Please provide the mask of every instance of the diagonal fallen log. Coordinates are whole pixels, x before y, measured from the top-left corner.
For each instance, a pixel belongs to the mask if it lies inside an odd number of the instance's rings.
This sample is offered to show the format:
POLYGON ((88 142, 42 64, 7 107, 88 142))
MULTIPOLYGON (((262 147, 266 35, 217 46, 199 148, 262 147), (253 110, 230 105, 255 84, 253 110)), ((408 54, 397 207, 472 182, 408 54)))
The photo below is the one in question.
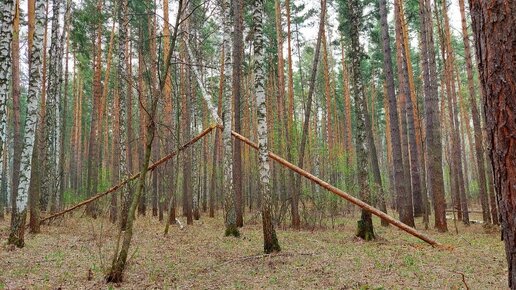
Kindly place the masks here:
MULTIPOLYGON (((381 211, 361 200, 350 195, 315 176, 282 158, 279 156, 269 151, 269 157, 282 165, 308 179, 329 191, 337 195, 362 208, 406 232, 424 241, 433 246, 441 246, 441 244, 435 240, 427 236, 413 228, 403 223, 381 211)), ((258 145, 254 143, 247 138, 233 131, 232 130, 232 135, 237 139, 245 143, 258 151, 258 145)))
MULTIPOLYGON (((439 242, 410 227, 370 205, 358 199, 335 187, 295 165, 292 164, 274 153, 269 152, 269 157, 282 165, 308 179, 329 191, 368 211, 404 231, 424 241, 433 246, 442 246, 439 242)), ((139 172, 107 190, 64 210, 51 215, 41 220, 41 223, 65 214, 90 203, 116 191, 129 182, 139 177, 139 172)), ((222 126, 214 124, 209 127, 188 142, 184 144, 177 150, 171 153, 149 166, 148 170, 151 171, 172 158, 185 149, 204 137, 215 128, 222 128, 222 126)), ((245 143, 255 150, 258 150, 258 145, 254 143, 247 138, 233 131, 232 134, 236 139, 245 143)))
MULTIPOLYGON (((73 206, 51 215, 47 217, 40 220, 40 224, 46 221, 57 217, 63 215, 76 209, 86 205, 107 195, 116 192, 120 188, 140 176, 140 172, 134 174, 128 178, 122 181, 118 184, 112 187, 106 191, 93 196, 73 206)), ((148 170, 151 171, 155 169, 155 168, 169 160, 178 154, 179 152, 184 150, 204 137, 214 129, 218 126, 214 124, 204 130, 199 134, 188 142, 184 144, 177 150, 173 152, 162 158, 148 167, 148 170)))

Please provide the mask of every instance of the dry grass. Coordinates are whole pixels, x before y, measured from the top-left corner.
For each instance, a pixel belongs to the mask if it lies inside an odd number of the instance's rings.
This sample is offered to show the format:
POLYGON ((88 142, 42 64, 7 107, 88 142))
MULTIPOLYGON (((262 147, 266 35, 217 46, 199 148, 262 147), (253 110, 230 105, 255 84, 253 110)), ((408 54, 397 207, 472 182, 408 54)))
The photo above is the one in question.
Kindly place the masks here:
MULTIPOLYGON (((120 285, 108 285, 103 282, 103 277, 113 252, 113 243, 116 239, 114 226, 104 219, 94 220, 76 215, 49 226, 43 226, 41 234, 27 236, 25 248, 20 250, 2 246, 0 250, 0 289, 56 289, 105 289, 115 287, 127 289, 184 288, 207 289, 229 288, 244 289, 254 288, 281 289, 313 288, 346 289, 393 289, 407 288, 430 289, 454 289, 465 288, 462 275, 470 289, 505 289, 507 284, 504 251, 497 232, 484 229, 481 225, 473 225, 467 228, 459 226, 460 236, 453 233, 440 234, 432 230, 425 232, 453 249, 435 249, 392 227, 384 228, 377 226, 376 231, 380 238, 374 242, 364 242, 353 238, 356 218, 340 218, 335 229, 321 229, 313 231, 302 231, 282 230, 277 233, 283 250, 281 254, 265 256, 261 254, 262 244, 261 229, 259 225, 248 225, 242 229, 242 238, 223 238, 223 225, 220 217, 216 219, 203 218, 182 230, 173 226, 168 237, 163 236, 163 225, 153 218, 139 218, 136 224, 132 255, 125 276, 125 281, 120 285)), ((0 239, 5 242, 8 232, 8 221, 0 221, 0 239)))

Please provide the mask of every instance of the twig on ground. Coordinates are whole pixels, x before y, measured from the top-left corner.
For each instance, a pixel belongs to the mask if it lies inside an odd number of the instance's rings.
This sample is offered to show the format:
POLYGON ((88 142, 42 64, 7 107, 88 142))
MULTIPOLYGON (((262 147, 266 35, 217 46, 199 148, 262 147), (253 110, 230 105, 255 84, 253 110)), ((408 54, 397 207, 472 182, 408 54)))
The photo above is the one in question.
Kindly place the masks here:
POLYGON ((465 274, 461 272, 455 272, 453 273, 460 274, 462 278, 462 281, 466 289, 467 290, 469 290, 470 289, 466 282, 465 278, 465 274))

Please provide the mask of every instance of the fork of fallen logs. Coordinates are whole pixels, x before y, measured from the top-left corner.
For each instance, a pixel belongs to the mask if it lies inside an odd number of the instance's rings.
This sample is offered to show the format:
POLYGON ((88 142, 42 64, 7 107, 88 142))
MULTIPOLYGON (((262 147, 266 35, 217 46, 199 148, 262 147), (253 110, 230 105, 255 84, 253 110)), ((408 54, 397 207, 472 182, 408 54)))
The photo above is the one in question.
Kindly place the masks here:
MULTIPOLYGON (((279 156, 269 151, 269 157, 283 166, 295 172, 331 192, 388 222, 402 230, 420 239, 433 246, 443 246, 438 242, 413 228, 405 224, 359 199, 354 197, 291 163, 279 156)), ((41 220, 40 223, 50 220, 84 206, 109 194, 114 192, 129 182, 139 177, 140 173, 138 172, 120 183, 103 192, 89 198, 78 204, 64 210, 51 215, 41 220)), ((222 129, 222 125, 213 124, 191 140, 183 145, 177 150, 164 157, 153 164, 149 166, 148 170, 151 171, 172 158, 185 149, 204 137, 214 129, 217 128, 222 129)), ((232 135, 238 140, 246 144, 252 148, 258 151, 258 145, 254 143, 247 138, 232 130, 232 135)))

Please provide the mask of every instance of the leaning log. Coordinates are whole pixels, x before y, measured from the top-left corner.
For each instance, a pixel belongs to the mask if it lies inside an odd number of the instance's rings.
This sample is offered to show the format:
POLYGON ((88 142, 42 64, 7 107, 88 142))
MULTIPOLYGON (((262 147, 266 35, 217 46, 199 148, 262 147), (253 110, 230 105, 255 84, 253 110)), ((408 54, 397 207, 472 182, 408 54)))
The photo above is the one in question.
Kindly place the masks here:
MULTIPOLYGON (((352 196, 345 192, 335 187, 295 165, 275 154, 269 151, 269 157, 282 165, 315 183, 327 190, 343 198, 369 212, 397 227, 406 232, 420 239, 433 246, 441 246, 441 244, 435 240, 427 236, 413 228, 405 224, 381 211, 361 200, 352 196)), ((232 135, 237 139, 243 142, 258 151, 258 145, 241 135, 233 131, 232 130, 232 135)))
MULTIPOLYGON (((134 174, 128 178, 122 181, 118 184, 103 192, 97 194, 73 206, 51 215, 40 220, 40 224, 48 220, 50 220, 84 206, 109 194, 116 192, 117 190, 131 181, 136 179, 140 176, 140 172, 134 174)), ((184 144, 177 150, 173 152, 162 158, 148 167, 148 171, 153 171, 155 168, 169 160, 175 156, 180 152, 184 150, 201 139, 218 126, 214 124, 203 131, 195 137, 188 142, 184 144)))

